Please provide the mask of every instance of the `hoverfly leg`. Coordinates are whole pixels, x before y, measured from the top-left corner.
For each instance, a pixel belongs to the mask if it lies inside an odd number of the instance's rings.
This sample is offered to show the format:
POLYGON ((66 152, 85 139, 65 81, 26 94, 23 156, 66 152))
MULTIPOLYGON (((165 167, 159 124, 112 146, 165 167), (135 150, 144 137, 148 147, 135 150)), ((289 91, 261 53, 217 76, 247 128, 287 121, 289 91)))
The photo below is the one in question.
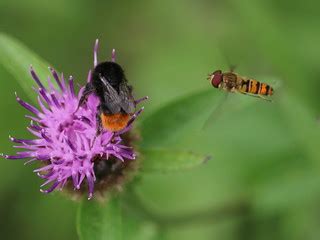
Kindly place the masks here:
POLYGON ((240 93, 245 95, 258 98, 262 99, 266 101, 272 102, 272 100, 264 97, 260 95, 254 95, 250 94, 240 91, 239 90, 240 93))
POLYGON ((94 91, 94 87, 91 82, 90 82, 86 84, 84 91, 82 94, 81 98, 80 98, 78 106, 75 112, 75 114, 84 103, 85 103, 91 93, 92 94, 94 91))
POLYGON ((233 73, 236 68, 236 65, 232 64, 230 66, 230 72, 233 73))
POLYGON ((259 95, 260 98, 266 101, 272 102, 272 100, 261 96, 259 95))

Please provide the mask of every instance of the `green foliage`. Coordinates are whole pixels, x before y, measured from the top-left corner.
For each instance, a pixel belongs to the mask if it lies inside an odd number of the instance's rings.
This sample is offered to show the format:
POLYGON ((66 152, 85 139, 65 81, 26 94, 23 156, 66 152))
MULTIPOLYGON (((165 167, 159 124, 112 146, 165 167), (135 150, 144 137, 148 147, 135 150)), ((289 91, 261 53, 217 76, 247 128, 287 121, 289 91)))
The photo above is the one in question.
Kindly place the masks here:
POLYGON ((191 95, 175 101, 163 107, 151 114, 141 123, 142 139, 143 139, 142 146, 145 147, 154 147, 171 146, 182 138, 188 134, 188 129, 193 129, 195 128, 200 130, 203 126, 204 120, 208 115, 208 110, 212 109, 211 102, 214 102, 219 96, 210 90, 211 91, 203 91, 199 93, 191 95))
POLYGON ((204 163, 212 157, 200 154, 197 154, 192 152, 188 152, 170 149, 148 149, 146 150, 142 150, 144 161, 143 160, 142 170, 146 172, 161 172, 176 171, 188 169, 198 166, 204 163))
POLYGON ((35 85, 34 81, 31 77, 29 70, 30 66, 32 65, 40 79, 45 83, 49 73, 48 67, 51 66, 47 63, 36 54, 27 48, 26 46, 16 39, 4 33, 0 33, 0 62, 2 66, 6 68, 6 70, 12 74, 26 93, 28 94, 31 99, 34 99, 34 92, 31 87, 35 85))
MULTIPOLYGON (((79 206, 77 226, 80 239, 127 239, 131 240, 188 239, 319 239, 318 201, 320 197, 319 150, 319 74, 318 65, 320 53, 318 45, 320 39, 318 10, 320 5, 314 1, 181 1, 137 2, 127 1, 95 3, 91 1, 56 1, 48 7, 42 0, 32 0, 25 3, 5 0, 0 3, 0 20, 3 33, 0 34, 0 110, 2 114, 1 125, 0 152, 12 152, 6 136, 10 134, 24 136, 26 123, 21 120, 25 112, 16 105, 13 92, 22 91, 34 100, 32 88, 35 84, 29 73, 29 65, 33 66, 41 79, 45 80, 50 73, 47 68, 49 64, 28 48, 45 57, 63 72, 71 72, 79 83, 84 83, 88 69, 92 66, 92 46, 95 38, 99 37, 102 43, 100 60, 106 59, 111 48, 117 48, 117 61, 124 66, 129 81, 134 86, 135 96, 150 96, 138 125, 141 132, 140 152, 143 156, 139 177, 118 196, 103 203, 84 199, 79 206), (273 85, 273 79, 281 80, 282 88, 276 90, 272 103, 245 96, 233 94, 225 98, 223 93, 210 87, 205 75, 217 69, 228 70, 227 61, 237 66, 236 72, 273 85), (238 213, 229 206, 244 201, 249 207, 238 213), (122 199, 123 195, 137 192, 140 208, 129 198, 122 199), (205 218, 205 213, 219 213, 220 218, 205 218), (212 156, 212 161, 202 164, 207 156, 212 156), (188 218, 201 220, 191 223, 188 218)), ((30 173, 35 166, 24 167, 20 161, 10 162, 2 160, 0 170, 0 211, 5 218, 0 219, 1 238, 6 239, 42 239, 44 235, 51 239, 78 239, 74 226, 74 210, 80 204, 67 202, 64 197, 39 195, 38 191, 39 179, 30 173)))

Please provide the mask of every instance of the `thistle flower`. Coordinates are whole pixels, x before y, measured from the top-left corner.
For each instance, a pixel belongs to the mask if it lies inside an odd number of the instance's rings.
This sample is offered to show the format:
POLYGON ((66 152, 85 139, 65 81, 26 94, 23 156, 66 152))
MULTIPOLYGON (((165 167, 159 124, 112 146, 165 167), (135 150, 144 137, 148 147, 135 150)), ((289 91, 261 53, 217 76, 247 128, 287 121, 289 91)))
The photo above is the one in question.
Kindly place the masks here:
MULTIPOLYGON (((83 106, 77 110, 80 98, 84 88, 82 87, 77 95, 76 93, 72 76, 66 81, 63 74, 59 75, 53 68, 49 68, 53 77, 54 81, 48 78, 48 88, 45 88, 33 68, 31 66, 30 71, 32 77, 37 84, 39 88, 34 90, 38 93, 38 103, 40 108, 37 108, 22 100, 16 94, 16 99, 20 105, 33 114, 25 116, 31 120, 31 125, 27 128, 29 132, 35 136, 35 139, 18 139, 10 136, 10 140, 18 145, 15 148, 24 149, 24 151, 17 152, 16 155, 3 155, 4 158, 13 160, 20 159, 31 159, 25 163, 37 162, 41 162, 41 167, 33 171, 41 178, 45 181, 40 187, 40 191, 44 193, 49 193, 56 189, 61 189, 69 182, 71 182, 75 190, 80 189, 82 184, 86 183, 88 187, 88 199, 92 199, 95 183, 97 178, 95 173, 102 161, 109 162, 106 164, 125 164, 126 161, 134 160, 136 157, 134 150, 129 146, 125 145, 122 136, 130 130, 135 119, 143 111, 143 107, 133 115, 126 128, 121 131, 116 133, 105 130, 98 136, 96 134, 96 123, 97 107, 99 104, 99 100, 95 95, 91 95, 83 106), (55 81, 57 87, 53 86, 55 81)), ((94 50, 94 67, 98 62, 97 58, 98 40, 97 39, 94 50)), ((112 61, 115 61, 115 52, 113 49, 112 56, 112 61)), ((91 81, 91 70, 89 72, 87 81, 91 81)), ((137 104, 146 99, 146 97, 134 102, 137 104)))

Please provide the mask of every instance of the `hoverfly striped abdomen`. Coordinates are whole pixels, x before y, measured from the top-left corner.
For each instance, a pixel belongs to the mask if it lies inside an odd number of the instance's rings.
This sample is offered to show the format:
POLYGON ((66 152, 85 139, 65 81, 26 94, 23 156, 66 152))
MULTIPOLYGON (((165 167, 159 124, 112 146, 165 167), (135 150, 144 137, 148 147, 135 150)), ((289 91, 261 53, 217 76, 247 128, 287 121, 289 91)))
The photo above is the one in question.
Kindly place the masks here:
POLYGON ((240 91, 247 93, 254 94, 269 96, 271 96, 273 93, 273 88, 267 84, 259 82, 259 81, 253 79, 249 79, 247 80, 243 80, 240 91))
POLYGON ((259 94, 262 95, 271 96, 273 93, 273 88, 269 85, 264 83, 260 83, 259 94))

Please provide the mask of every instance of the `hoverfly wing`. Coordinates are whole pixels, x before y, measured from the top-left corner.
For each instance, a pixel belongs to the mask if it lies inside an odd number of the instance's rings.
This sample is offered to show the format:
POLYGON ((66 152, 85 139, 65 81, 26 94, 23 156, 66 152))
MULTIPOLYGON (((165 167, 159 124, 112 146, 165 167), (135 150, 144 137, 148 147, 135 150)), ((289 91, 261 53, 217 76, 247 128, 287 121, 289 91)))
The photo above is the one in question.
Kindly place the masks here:
POLYGON ((219 101, 217 104, 216 103, 210 114, 206 120, 202 128, 202 130, 206 130, 209 126, 213 124, 216 119, 222 114, 223 107, 227 100, 229 95, 229 92, 225 92, 223 96, 219 101))
POLYGON ((124 111, 129 114, 134 112, 135 110, 135 106, 134 99, 132 95, 132 90, 131 86, 128 86, 126 82, 121 82, 119 86, 119 94, 121 101, 121 106, 124 111))
POLYGON ((117 113, 121 111, 121 99, 118 93, 105 78, 101 76, 100 78, 104 85, 104 97, 105 103, 108 108, 112 114, 113 114, 117 113))

